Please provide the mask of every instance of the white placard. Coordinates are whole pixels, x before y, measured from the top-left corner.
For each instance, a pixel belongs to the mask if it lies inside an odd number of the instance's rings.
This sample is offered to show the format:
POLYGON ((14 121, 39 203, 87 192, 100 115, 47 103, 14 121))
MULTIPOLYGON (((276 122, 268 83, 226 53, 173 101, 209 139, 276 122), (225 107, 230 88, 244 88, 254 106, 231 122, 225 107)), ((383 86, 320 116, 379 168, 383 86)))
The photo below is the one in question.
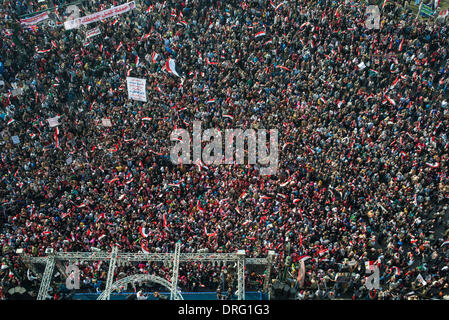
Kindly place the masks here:
POLYGON ((12 89, 11 93, 13 97, 19 96, 23 94, 23 88, 18 88, 13 90, 12 89))
POLYGON ((59 125, 60 124, 58 120, 59 120, 60 117, 59 116, 55 116, 57 117, 49 118, 47 120, 48 122, 50 127, 55 127, 59 125))
POLYGON ((146 92, 146 79, 135 78, 131 77, 127 77, 127 82, 128 96, 129 98, 134 100, 146 102, 147 101, 146 92))
POLYGON ((96 28, 88 30, 87 32, 86 30, 86 39, 90 39, 88 38, 92 37, 96 35, 99 35, 101 32, 99 27, 96 27, 96 28))
POLYGON ((112 127, 112 124, 110 119, 104 118, 102 120, 102 125, 106 127, 112 127))
POLYGON ((14 144, 19 144, 20 142, 20 140, 18 136, 12 136, 12 140, 14 144))

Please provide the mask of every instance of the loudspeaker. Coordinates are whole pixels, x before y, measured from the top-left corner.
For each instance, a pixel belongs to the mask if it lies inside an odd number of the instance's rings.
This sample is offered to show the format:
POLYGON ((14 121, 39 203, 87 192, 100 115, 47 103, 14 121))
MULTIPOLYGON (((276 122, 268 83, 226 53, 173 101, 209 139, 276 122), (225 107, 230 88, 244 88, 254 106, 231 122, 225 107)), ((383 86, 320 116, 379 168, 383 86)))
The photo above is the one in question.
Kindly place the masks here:
POLYGON ((297 294, 297 290, 292 287, 291 289, 290 287, 289 294, 289 299, 295 299, 297 294))
POLYGON ((284 284, 283 287, 282 295, 283 299, 287 299, 289 296, 290 290, 290 286, 288 284, 284 284))
POLYGON ((279 282, 275 282, 272 286, 273 298, 276 299, 280 299, 282 295, 282 291, 283 285, 279 282))

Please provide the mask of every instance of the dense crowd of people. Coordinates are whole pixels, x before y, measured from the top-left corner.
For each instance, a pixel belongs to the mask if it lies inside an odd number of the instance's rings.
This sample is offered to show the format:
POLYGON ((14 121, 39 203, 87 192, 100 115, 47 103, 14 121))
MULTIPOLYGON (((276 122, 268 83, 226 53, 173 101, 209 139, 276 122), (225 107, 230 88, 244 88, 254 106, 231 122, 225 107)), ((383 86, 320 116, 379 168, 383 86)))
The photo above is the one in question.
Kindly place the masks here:
MULTIPOLYGON (((0 238, 2 266, 0 273, 1 297, 7 299, 9 289, 27 282, 37 290, 40 281, 16 253, 17 248, 32 256, 45 256, 46 247, 65 252, 118 249, 128 252, 173 252, 176 241, 181 240, 183 252, 235 252, 244 248, 248 257, 266 257, 270 249, 276 252, 271 277, 297 279, 301 260, 305 266, 305 278, 292 284, 299 291, 298 299, 449 299, 448 262, 449 229, 447 207, 449 194, 448 161, 448 103, 448 23, 417 20, 404 1, 390 1, 381 9, 380 30, 366 28, 366 3, 333 0, 291 1, 141 0, 131 12, 72 30, 65 30, 60 22, 52 25, 45 21, 34 27, 20 26, 20 16, 36 12, 38 1, 7 0, 1 8, 0 81, 3 96, 0 107, 0 194, 3 223, 0 238), (191 130, 194 120, 201 120, 203 128, 277 129, 279 133, 279 169, 275 175, 263 176, 256 165, 174 165, 170 160, 170 134, 176 127, 191 130), (147 79, 147 103, 129 99, 126 85, 127 76, 147 79), (369 290, 365 284, 366 263, 371 261, 380 268, 380 288, 369 290), (174 58, 179 77, 167 71, 166 60, 174 58), (101 33, 86 40, 85 31, 99 26, 101 33), (59 126, 51 128, 47 119, 58 117, 59 126), (101 125, 104 118, 111 119, 111 127, 101 125)), ((236 291, 236 273, 234 267, 199 264, 180 265, 180 288, 189 292, 204 288, 236 291)), ((95 292, 103 290, 109 265, 97 263, 81 267, 82 287, 95 292)), ((171 279, 169 267, 144 262, 118 268, 115 279, 138 272, 145 272, 171 279)), ((115 1, 97 0, 79 3, 81 16, 121 4, 115 1)), ((68 2, 56 1, 49 8, 52 20, 64 21, 68 2)), ((266 275, 248 271, 246 277, 259 291, 266 275)), ((51 286, 57 300, 65 291, 56 280, 51 286)))

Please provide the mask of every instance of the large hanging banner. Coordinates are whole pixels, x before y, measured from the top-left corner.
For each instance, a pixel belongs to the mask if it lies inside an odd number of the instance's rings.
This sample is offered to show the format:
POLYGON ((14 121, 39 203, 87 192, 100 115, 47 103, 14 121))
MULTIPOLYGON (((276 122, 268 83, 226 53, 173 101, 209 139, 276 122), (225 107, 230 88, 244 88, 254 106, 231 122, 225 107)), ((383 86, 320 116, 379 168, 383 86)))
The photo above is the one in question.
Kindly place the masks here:
POLYGON ((127 82, 128 96, 129 98, 134 100, 146 102, 147 101, 146 92, 146 79, 135 78, 131 77, 127 77, 127 82))
POLYGON ((31 26, 36 25, 36 24, 49 18, 49 16, 47 12, 42 12, 44 13, 41 13, 31 17, 23 19, 20 19, 21 24, 27 26, 31 26))
POLYGON ((135 2, 133 1, 124 4, 89 15, 64 22, 64 26, 66 30, 75 29, 73 28, 78 28, 82 25, 86 25, 95 22, 108 18, 125 13, 135 8, 135 2))

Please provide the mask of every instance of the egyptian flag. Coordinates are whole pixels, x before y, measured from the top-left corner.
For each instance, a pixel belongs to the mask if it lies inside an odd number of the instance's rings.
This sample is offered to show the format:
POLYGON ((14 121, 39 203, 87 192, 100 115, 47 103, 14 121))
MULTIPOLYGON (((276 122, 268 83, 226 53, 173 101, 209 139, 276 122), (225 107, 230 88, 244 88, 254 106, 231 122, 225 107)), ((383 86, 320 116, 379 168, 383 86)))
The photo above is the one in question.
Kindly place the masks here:
POLYGON ((292 71, 290 69, 284 66, 278 65, 277 64, 276 68, 280 68, 285 70, 288 71, 292 71))
POLYGON ((170 59, 167 60, 165 65, 166 69, 168 72, 173 74, 179 77, 180 77, 176 70, 176 64, 175 60, 170 58, 170 59))
POLYGON ((319 251, 318 252, 319 255, 322 256, 330 251, 328 250, 330 249, 326 248, 324 249, 323 249, 319 251))
POLYGON ((144 253, 149 254, 150 252, 142 240, 141 244, 141 248, 143 252, 144 253))
POLYGON ((167 225, 166 216, 164 212, 163 217, 163 226, 165 229, 167 225))
MULTIPOLYGON (((167 185, 171 187, 176 187, 180 188, 180 182, 176 183, 171 183, 167 185)), ((179 141, 182 141, 180 138, 179 141)))
POLYGON ((439 162, 437 162, 434 164, 427 162, 426 165, 432 168, 438 168, 439 166, 439 162))
POLYGON ((59 142, 58 137, 59 131, 58 127, 54 128, 56 129, 55 132, 54 136, 55 142, 55 147, 58 148, 59 148, 59 142))
POLYGON ((36 49, 37 53, 45 53, 51 51, 51 49, 41 50, 40 51, 37 47, 36 49))
POLYGON ((299 256, 298 261, 302 262, 300 261, 303 261, 304 262, 308 260, 309 259, 311 259, 311 256, 307 255, 304 255, 300 257, 299 256))
POLYGON ((198 199, 197 203, 197 207, 200 211, 205 212, 206 210, 200 206, 200 202, 198 199))
POLYGON ((403 46, 404 39, 402 38, 399 48, 399 51, 401 51, 403 46))
POLYGON ((265 31, 260 31, 262 32, 259 32, 255 34, 255 38, 262 37, 260 36, 265 36, 266 35, 265 31))
POLYGON ((143 238, 147 238, 149 235, 149 231, 148 233, 147 228, 139 227, 139 232, 142 236, 143 238))
POLYGON ((373 270, 374 268, 374 261, 366 261, 365 264, 365 268, 368 270, 373 270))
POLYGON ((105 235, 107 234, 103 234, 98 237, 98 241, 100 241, 107 236, 105 235))
POLYGON ((385 96, 388 101, 389 102, 394 106, 396 106, 396 102, 387 96, 385 94, 385 96))
POLYGON ((158 60, 159 55, 156 53, 154 51, 151 57, 152 62, 155 63, 156 63, 157 58, 158 60))
POLYGON ((94 222, 96 223, 101 219, 105 217, 105 215, 106 214, 102 213, 98 216, 97 216, 94 222))
POLYGON ((434 0, 434 8, 432 9, 436 10, 438 8, 440 1, 441 0, 434 0))
POLYGON ((399 80, 399 77, 396 77, 396 78, 390 87, 390 89, 393 89, 395 87, 399 80))

